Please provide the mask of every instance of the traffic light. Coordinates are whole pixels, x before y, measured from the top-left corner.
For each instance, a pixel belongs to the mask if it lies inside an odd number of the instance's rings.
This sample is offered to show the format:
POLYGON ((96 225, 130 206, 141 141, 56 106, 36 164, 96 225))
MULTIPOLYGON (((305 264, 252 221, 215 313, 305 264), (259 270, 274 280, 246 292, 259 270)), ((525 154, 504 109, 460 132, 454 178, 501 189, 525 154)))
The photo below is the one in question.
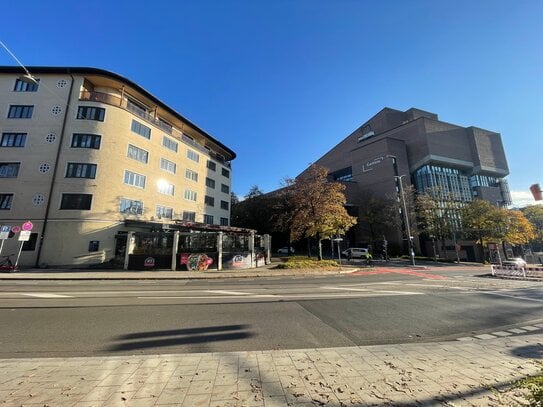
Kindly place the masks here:
POLYGON ((540 185, 538 184, 534 184, 530 186, 530 190, 536 201, 540 201, 543 199, 542 195, 542 191, 540 185))

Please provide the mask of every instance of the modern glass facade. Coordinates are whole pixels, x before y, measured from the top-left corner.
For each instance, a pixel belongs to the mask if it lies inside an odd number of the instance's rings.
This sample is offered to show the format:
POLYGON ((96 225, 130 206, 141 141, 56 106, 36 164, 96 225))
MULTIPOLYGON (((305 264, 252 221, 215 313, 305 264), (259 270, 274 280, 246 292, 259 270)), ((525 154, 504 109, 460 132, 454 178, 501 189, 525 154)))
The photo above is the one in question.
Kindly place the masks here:
POLYGON ((434 197, 444 201, 453 201, 468 202, 473 200, 473 196, 470 184, 470 178, 458 169, 443 167, 432 165, 425 165, 417 170, 413 175, 413 181, 418 193, 428 193, 434 197))

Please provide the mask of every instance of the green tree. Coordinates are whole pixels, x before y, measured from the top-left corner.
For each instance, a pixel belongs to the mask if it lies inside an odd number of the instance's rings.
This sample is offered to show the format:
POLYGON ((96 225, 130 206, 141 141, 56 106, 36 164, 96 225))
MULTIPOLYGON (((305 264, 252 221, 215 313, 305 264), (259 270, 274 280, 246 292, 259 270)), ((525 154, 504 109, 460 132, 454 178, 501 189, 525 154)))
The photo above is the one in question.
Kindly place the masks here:
POLYGON ((484 247, 488 242, 497 240, 500 221, 500 217, 502 214, 499 208, 487 201, 479 199, 475 199, 475 200, 466 204, 461 211, 462 223, 464 231, 475 236, 480 247, 481 256, 484 263, 484 247))
POLYGON ((348 214, 345 208, 346 199, 344 194, 345 186, 340 183, 327 180, 328 171, 326 168, 313 164, 293 185, 293 193, 294 215, 292 221, 292 235, 295 239, 303 237, 309 238, 314 237, 318 243, 318 259, 322 261, 322 240, 338 233, 343 233, 356 223, 356 218, 348 214))
POLYGON ((531 205, 521 209, 521 210, 527 220, 531 223, 534 228, 535 236, 531 243, 534 244, 540 248, 540 250, 543 250, 543 205, 531 205))

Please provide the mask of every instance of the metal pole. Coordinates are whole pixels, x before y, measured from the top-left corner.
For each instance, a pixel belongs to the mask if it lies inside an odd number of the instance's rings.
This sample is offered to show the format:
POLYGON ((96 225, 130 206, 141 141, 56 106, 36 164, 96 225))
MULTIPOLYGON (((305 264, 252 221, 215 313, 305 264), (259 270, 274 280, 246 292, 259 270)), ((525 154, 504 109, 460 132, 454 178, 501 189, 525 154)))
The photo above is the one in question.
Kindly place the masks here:
POLYGON ((22 250, 22 249, 24 242, 25 241, 21 241, 20 247, 19 250, 14 267, 14 269, 17 269, 17 267, 22 250))
POLYGON ((414 252, 413 247, 411 234, 410 229, 409 221, 407 211, 404 194, 402 178, 406 175, 402 175, 400 176, 395 176, 395 178, 399 178, 400 191, 402 202, 405 220, 408 243, 412 265, 415 266, 414 252))
POLYGON ((3 248, 5 240, 6 239, 2 239, 1 243, 0 244, 0 255, 2 252, 3 248))

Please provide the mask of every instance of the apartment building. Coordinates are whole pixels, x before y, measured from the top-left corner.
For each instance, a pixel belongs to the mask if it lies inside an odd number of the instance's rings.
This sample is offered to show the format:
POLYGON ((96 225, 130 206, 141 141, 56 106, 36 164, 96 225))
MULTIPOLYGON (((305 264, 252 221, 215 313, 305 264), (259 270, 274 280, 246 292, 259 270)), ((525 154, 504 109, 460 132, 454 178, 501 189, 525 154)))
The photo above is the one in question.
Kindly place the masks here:
MULTIPOLYGON (((30 78, 20 67, 0 67, 0 225, 18 228, 24 222, 31 221, 33 226, 29 240, 23 243, 20 264, 77 265, 100 263, 110 260, 124 248, 122 238, 129 231, 154 231, 178 228, 181 222, 218 226, 229 226, 232 173, 231 162, 236 156, 232 150, 135 83, 117 74, 100 69, 77 67, 28 67, 30 78)), ((3 254, 17 253, 21 244, 16 233, 4 241, 3 254)))
MULTIPOLYGON (((459 206, 476 198, 487 200, 498 206, 506 206, 512 204, 506 177, 509 171, 500 134, 472 126, 464 127, 439 120, 437 114, 414 108, 403 111, 388 108, 384 108, 320 158, 315 163, 329 169, 330 178, 347 184, 346 194, 351 213, 357 214, 356 207, 364 205, 363 198, 368 196, 387 197, 399 195, 399 176, 403 176, 403 188, 413 185, 418 193, 429 193, 439 198, 445 206, 455 201, 459 206)), ((365 245, 373 243, 365 226, 360 224, 349 237, 351 245, 365 245)), ((405 247, 406 233, 391 230, 386 237, 389 241, 405 247)), ((460 256, 466 259, 475 260, 473 242, 463 241, 460 256)), ((454 258, 456 245, 449 242, 450 251, 441 255, 454 258)), ((418 251, 421 247, 418 242, 414 242, 418 251)))

